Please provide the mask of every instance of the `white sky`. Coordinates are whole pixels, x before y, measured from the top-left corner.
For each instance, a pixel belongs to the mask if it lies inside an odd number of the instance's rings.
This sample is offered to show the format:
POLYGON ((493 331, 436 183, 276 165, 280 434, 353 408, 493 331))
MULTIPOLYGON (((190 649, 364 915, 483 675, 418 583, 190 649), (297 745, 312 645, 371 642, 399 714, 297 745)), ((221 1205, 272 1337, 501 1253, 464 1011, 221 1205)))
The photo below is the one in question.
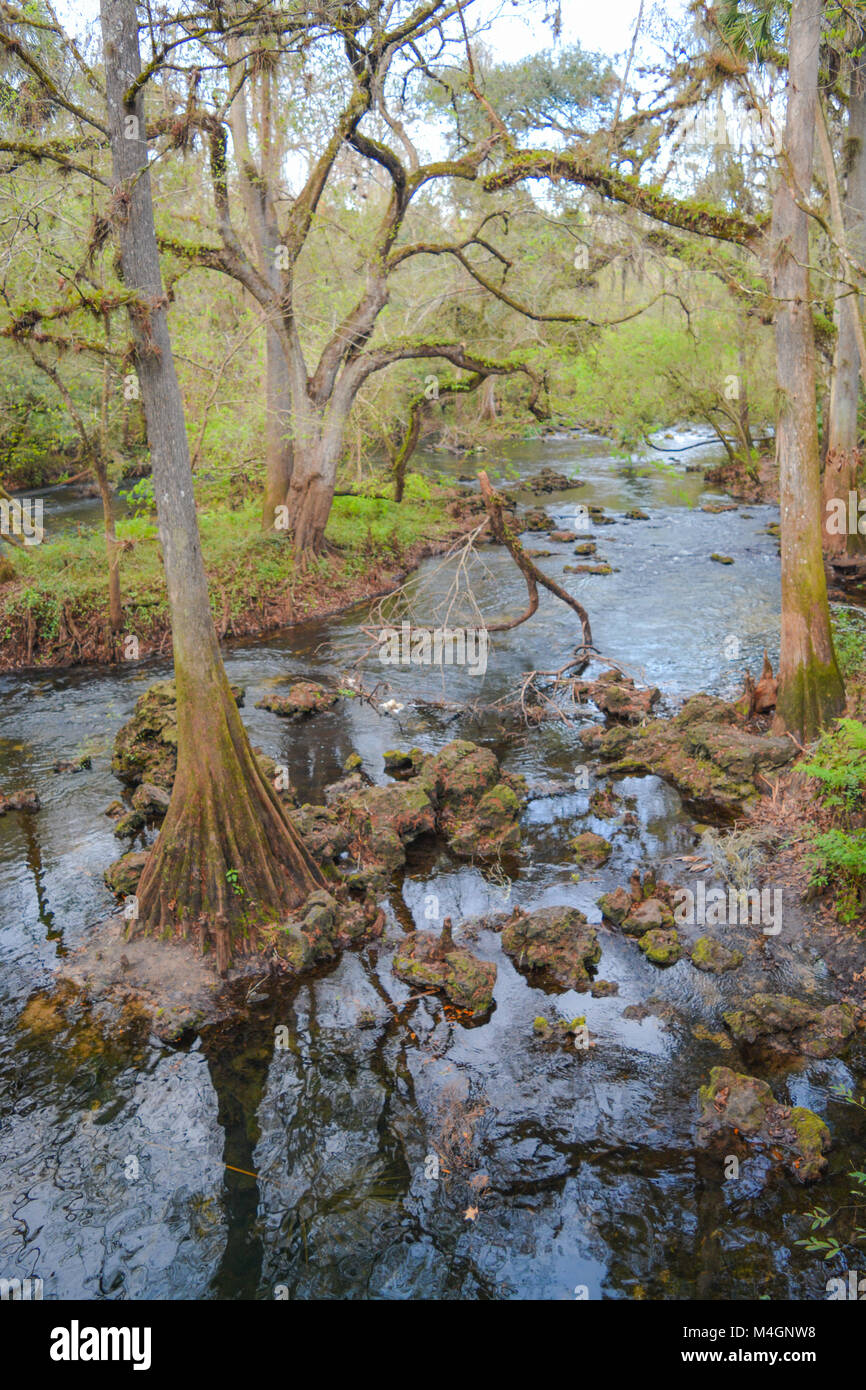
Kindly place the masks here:
MULTIPOLYGON (((586 49, 614 55, 629 48, 641 0, 562 0, 562 33, 560 42, 570 44, 577 41, 586 49)), ((506 61, 513 61, 532 51, 550 46, 551 36, 549 27, 540 23, 537 16, 528 19, 520 14, 521 5, 514 6, 513 16, 504 13, 487 39, 506 61)), ((667 8, 678 8, 678 0, 667 0, 667 8)))
MULTIPOLYGON (((562 43, 579 41, 584 48, 613 55, 628 50, 641 0, 562 0, 562 43)), ((512 0, 512 5, 502 15, 486 39, 505 61, 513 61, 528 53, 551 44, 550 28, 541 22, 537 6, 532 6, 532 14, 527 17, 530 7, 521 0, 512 0)), ((96 20, 99 12, 99 0, 58 0, 58 13, 64 22, 77 29, 96 20)), ((664 7, 673 15, 682 11, 686 0, 663 0, 664 7)), ((648 0, 645 9, 648 14, 652 5, 648 0)))

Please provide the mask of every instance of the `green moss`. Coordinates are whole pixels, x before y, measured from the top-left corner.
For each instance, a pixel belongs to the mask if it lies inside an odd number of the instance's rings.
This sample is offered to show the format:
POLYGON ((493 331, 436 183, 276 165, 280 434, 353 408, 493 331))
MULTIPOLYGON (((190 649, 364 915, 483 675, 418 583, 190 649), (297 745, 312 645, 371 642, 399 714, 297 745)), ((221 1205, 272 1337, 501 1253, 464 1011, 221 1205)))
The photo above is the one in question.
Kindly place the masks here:
POLYGON ((654 928, 644 934, 638 941, 638 945, 641 950, 652 963, 662 966, 670 966, 679 961, 682 955, 682 946, 677 932, 673 929, 654 928))

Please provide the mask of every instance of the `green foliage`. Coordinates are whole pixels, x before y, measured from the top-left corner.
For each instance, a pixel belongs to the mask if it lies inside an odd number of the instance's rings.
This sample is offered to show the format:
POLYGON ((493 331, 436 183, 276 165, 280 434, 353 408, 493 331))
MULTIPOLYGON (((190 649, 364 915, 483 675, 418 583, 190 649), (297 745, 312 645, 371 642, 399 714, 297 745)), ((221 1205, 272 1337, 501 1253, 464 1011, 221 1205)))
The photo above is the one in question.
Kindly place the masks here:
MULTIPOLYGON (((866 1172, 853 1168, 849 1173, 855 1184, 850 1190, 850 1194, 855 1200, 850 1206, 835 1212, 829 1212, 818 1205, 806 1214, 810 1221, 811 1234, 794 1242, 811 1253, 818 1254, 826 1261, 842 1255, 845 1250, 866 1240, 866 1226, 859 1224, 865 1209, 862 1204, 866 1202, 866 1172), (842 1212, 846 1213, 847 1227, 842 1240, 831 1232, 822 1237, 813 1233, 817 1231, 825 1231, 831 1222, 838 1222, 842 1212)), ((866 1096, 857 1097, 851 1089, 837 1082, 830 1087, 837 1099, 866 1112, 866 1096)))
POLYGON ((859 672, 866 671, 866 617, 855 609, 835 609, 832 615, 834 644, 840 669, 846 681, 859 672))
POLYGON ((857 918, 866 907, 866 830, 860 829, 849 833, 837 827, 815 836, 812 842, 813 849, 806 857, 806 862, 812 865, 811 884, 822 888, 832 884, 835 892, 834 905, 836 913, 842 921, 849 922, 857 918))
POLYGON ((866 908, 866 829, 862 828, 866 791, 866 726, 854 719, 839 719, 836 728, 822 737, 810 759, 801 764, 801 770, 817 781, 819 801, 843 822, 813 836, 806 861, 811 867, 811 884, 820 888, 831 887, 834 894, 834 907, 841 920, 851 922, 866 908))
POLYGON ((138 480, 127 491, 119 491, 118 495, 126 502, 133 518, 141 518, 155 515, 156 505, 152 477, 147 476, 138 480))
POLYGON ((820 782, 819 797, 827 807, 839 809, 849 814, 862 807, 866 782, 866 726, 854 719, 839 719, 835 729, 823 735, 811 759, 801 765, 801 770, 820 782))

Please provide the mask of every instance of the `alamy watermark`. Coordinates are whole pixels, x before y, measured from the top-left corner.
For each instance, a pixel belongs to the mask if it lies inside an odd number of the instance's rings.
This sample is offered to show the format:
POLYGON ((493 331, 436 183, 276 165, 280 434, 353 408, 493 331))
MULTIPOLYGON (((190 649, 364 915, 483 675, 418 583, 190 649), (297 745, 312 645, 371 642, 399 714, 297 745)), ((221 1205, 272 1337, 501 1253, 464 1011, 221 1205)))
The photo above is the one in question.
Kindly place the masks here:
POLYGON ((720 888, 707 888, 704 880, 696 880, 695 891, 685 888, 674 889, 674 921, 683 925, 762 925, 763 935, 776 936, 782 931, 782 890, 766 888, 762 890, 730 887, 727 892, 720 888))
POLYGON ((414 628, 404 619, 399 630, 393 627, 382 628, 379 634, 379 659, 382 665, 465 666, 470 676, 482 675, 486 672, 489 642, 487 628, 462 627, 414 628))
POLYGON ((42 498, 32 499, 0 499, 0 535, 21 537, 26 545, 31 546, 40 544, 44 538, 43 520, 44 504, 42 498))
POLYGON ((831 535, 856 534, 866 535, 866 497, 860 499, 854 490, 848 492, 847 500, 838 497, 829 499, 826 504, 827 519, 826 532, 831 535))

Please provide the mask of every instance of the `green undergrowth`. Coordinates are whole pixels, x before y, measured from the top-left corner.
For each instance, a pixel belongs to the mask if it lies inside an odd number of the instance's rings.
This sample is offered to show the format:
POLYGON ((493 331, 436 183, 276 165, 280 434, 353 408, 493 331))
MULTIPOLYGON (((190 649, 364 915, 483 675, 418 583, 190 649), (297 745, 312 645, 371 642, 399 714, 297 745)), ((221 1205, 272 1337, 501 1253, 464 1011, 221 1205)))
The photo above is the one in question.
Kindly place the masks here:
POLYGON ((801 770, 815 781, 818 801, 828 814, 829 823, 813 835, 807 861, 811 868, 811 884, 832 893, 835 912, 842 921, 849 922, 862 918, 866 912, 866 758, 866 726, 858 720, 847 718, 837 721, 836 727, 821 738, 808 760, 801 764, 801 770))
MULTIPOLYGON (((413 477, 412 494, 399 505, 379 498, 339 497, 335 499, 326 535, 334 551, 301 567, 296 564, 292 546, 283 533, 261 531, 259 497, 227 505, 210 500, 199 509, 198 520, 214 615, 220 625, 255 613, 279 596, 290 596, 298 618, 327 603, 331 592, 336 600, 377 567, 397 569, 413 546, 446 535, 455 525, 446 512, 446 495, 413 477)), ((33 634, 33 662, 47 661, 54 646, 67 640, 69 630, 106 626, 108 610, 106 545, 101 526, 77 533, 70 531, 13 554, 15 577, 0 588, 0 637, 5 644, 21 644, 27 631, 33 634)), ((122 544, 120 574, 125 633, 137 635, 143 647, 165 629, 169 614, 155 517, 144 502, 137 513, 117 522, 117 538, 122 544)))

